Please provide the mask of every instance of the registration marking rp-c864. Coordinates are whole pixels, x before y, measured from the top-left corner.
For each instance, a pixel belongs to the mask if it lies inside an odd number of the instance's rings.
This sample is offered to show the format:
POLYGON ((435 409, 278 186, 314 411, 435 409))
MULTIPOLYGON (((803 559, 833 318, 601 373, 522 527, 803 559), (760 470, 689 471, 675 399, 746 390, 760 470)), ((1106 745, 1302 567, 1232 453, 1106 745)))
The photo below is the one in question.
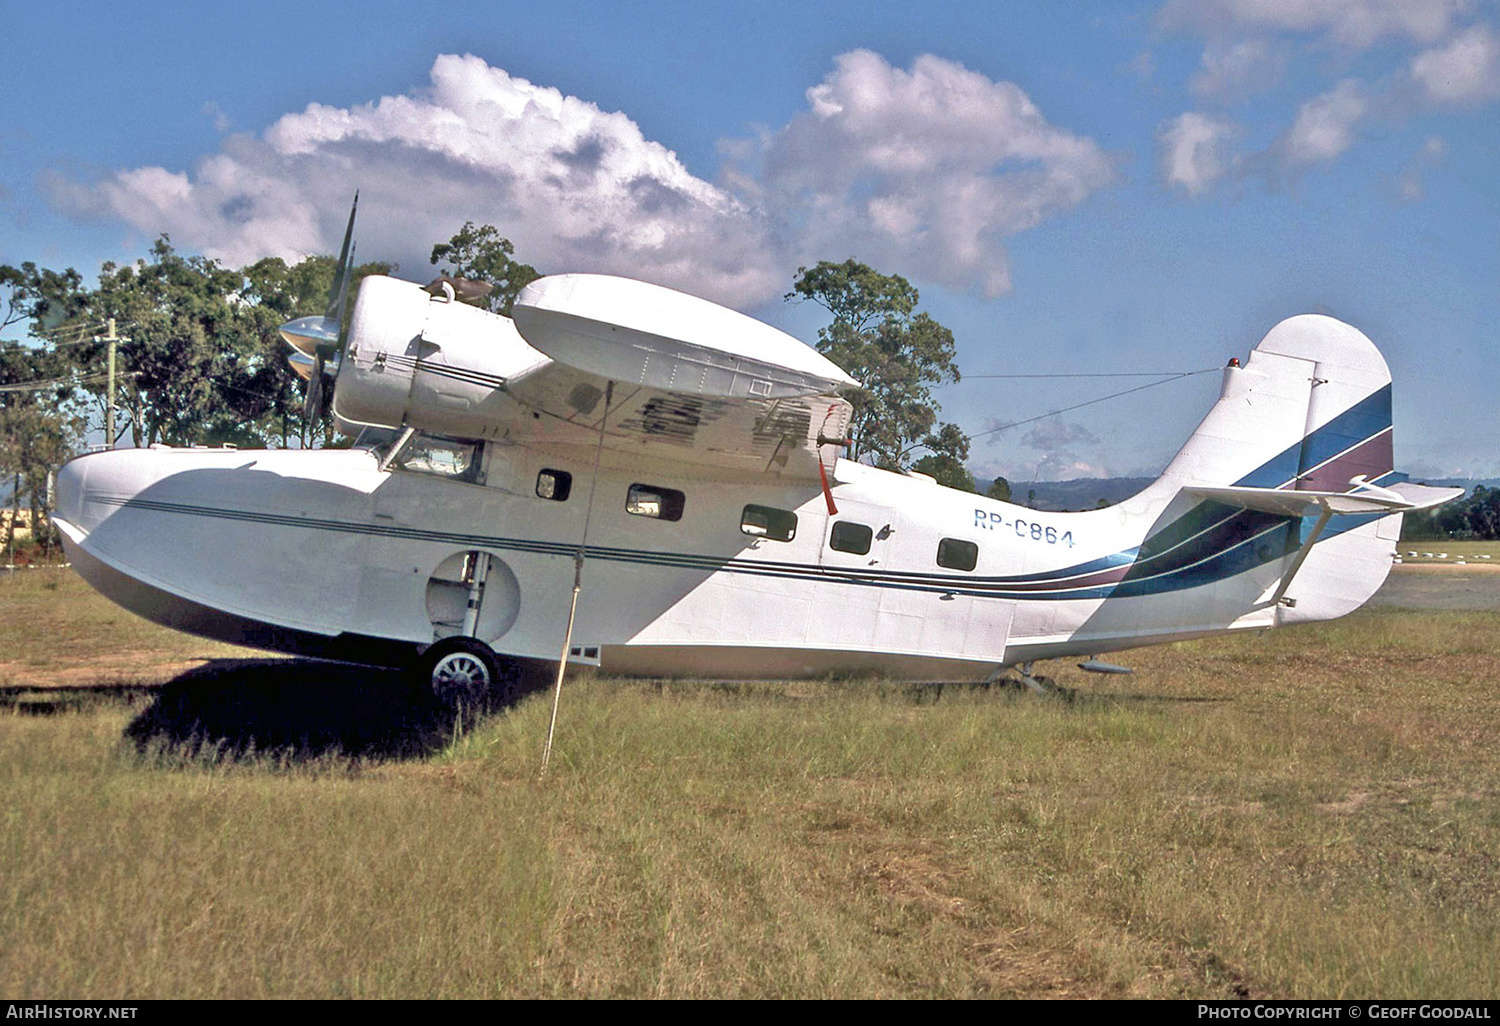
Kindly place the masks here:
POLYGON ((1012 528, 1017 537, 1048 544, 1063 544, 1070 548, 1074 546, 1073 531, 1058 532, 1057 528, 1018 518, 1013 521, 1005 519, 1002 513, 975 509, 974 514, 974 526, 989 530, 1012 528))

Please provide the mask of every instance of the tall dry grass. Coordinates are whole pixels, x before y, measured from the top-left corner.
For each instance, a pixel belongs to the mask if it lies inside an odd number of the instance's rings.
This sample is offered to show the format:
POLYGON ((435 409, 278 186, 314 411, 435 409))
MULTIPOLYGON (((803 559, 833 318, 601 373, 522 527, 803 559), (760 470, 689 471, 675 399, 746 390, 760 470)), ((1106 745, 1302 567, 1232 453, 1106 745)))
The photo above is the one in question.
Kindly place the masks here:
MULTIPOLYGON (((0 781, 6 794, 0 860, 0 992, 13 996, 478 997, 545 996, 1500 996, 1500 760, 1495 672, 1500 615, 1383 611, 1316 628, 1132 652, 1133 679, 1058 673, 1074 699, 1039 700, 997 689, 918 688, 879 682, 723 686, 588 680, 567 685, 551 775, 536 780, 549 698, 540 694, 442 744, 438 730, 421 756, 371 760, 343 748, 259 750, 232 736, 185 746, 163 718, 127 695, 46 711, 49 693, 12 691, 0 718, 0 781)), ((172 707, 182 719, 224 697, 190 680, 172 707)), ((249 706, 277 690, 269 684, 239 696, 249 706)))

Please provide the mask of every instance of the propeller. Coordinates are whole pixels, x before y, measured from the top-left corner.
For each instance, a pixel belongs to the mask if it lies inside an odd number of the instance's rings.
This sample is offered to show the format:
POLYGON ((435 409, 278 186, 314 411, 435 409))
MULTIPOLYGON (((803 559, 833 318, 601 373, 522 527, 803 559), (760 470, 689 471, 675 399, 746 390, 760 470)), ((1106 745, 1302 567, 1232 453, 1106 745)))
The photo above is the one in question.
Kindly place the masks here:
POLYGON ((308 382, 303 414, 309 425, 321 414, 325 379, 336 378, 342 357, 342 343, 347 336, 346 328, 348 295, 353 268, 353 229, 357 210, 358 196, 356 192, 349 216, 340 256, 324 315, 302 317, 285 323, 278 329, 281 336, 293 350, 287 359, 293 370, 308 382))

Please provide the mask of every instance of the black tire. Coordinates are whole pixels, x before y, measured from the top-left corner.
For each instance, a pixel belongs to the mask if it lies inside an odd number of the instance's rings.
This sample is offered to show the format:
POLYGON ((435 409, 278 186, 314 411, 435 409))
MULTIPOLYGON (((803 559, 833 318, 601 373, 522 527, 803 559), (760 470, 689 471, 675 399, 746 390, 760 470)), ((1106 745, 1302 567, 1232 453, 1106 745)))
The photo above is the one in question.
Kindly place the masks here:
POLYGON ((432 645, 424 652, 417 665, 418 678, 431 696, 443 707, 477 709, 504 704, 511 699, 514 683, 514 673, 487 644, 470 637, 450 637, 432 645))

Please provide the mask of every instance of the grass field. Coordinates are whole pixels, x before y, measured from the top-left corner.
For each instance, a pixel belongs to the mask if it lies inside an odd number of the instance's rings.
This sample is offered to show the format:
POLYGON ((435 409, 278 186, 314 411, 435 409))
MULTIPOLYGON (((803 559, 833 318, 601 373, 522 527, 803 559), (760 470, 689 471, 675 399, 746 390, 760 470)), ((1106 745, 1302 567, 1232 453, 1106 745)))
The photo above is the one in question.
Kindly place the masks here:
POLYGON ((1402 541, 1397 544, 1398 555, 1405 563, 1452 563, 1458 560, 1480 565, 1487 563, 1500 564, 1500 541, 1451 540, 1447 541, 1402 541))
POLYGON ((6 788, 0 866, 0 992, 12 997, 1041 996, 1500 997, 1500 614, 1380 610, 1324 626, 1122 653, 1136 677, 1088 677, 1065 665, 1055 673, 1073 699, 869 682, 716 686, 584 679, 566 686, 551 775, 536 780, 550 697, 542 693, 455 736, 388 674, 265 661, 184 674, 203 659, 244 658, 246 653, 160 631, 110 607, 70 576, 36 571, 0 581, 0 779, 6 788))

